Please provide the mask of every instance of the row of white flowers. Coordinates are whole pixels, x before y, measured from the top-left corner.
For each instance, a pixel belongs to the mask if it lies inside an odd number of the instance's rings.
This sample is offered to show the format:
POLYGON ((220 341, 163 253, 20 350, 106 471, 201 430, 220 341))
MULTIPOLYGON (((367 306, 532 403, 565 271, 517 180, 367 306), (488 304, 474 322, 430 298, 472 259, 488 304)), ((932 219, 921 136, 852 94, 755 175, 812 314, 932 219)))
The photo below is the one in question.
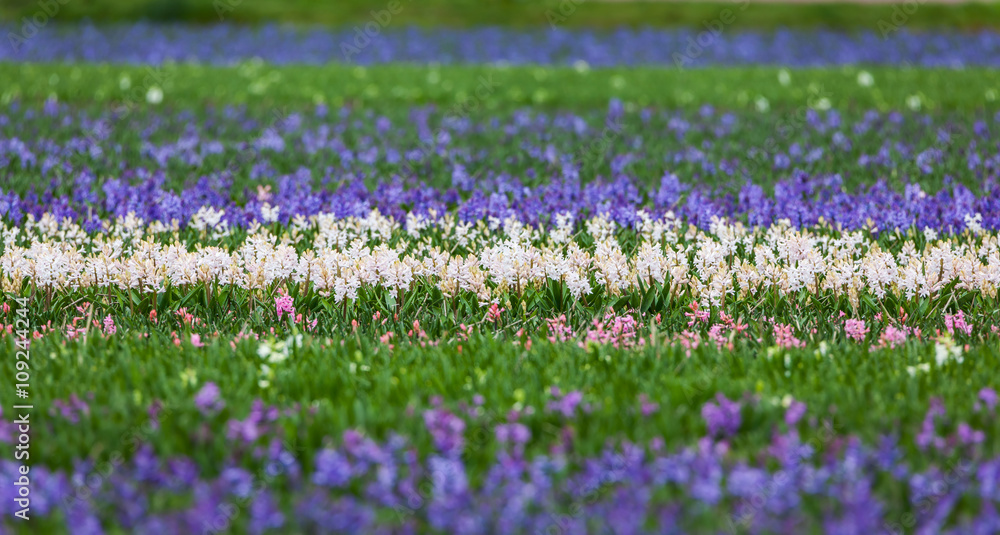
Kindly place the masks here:
POLYGON ((559 215, 553 228, 529 228, 516 220, 461 223, 451 214, 438 217, 409 217, 402 224, 375 211, 366 217, 341 219, 328 215, 298 218, 288 227, 254 225, 237 239, 217 213, 197 215, 189 228, 146 223, 132 216, 105 224, 105 232, 87 233, 74 223, 46 217, 3 229, 3 254, 0 258, 0 281, 5 291, 15 291, 26 277, 36 286, 52 291, 104 286, 158 293, 168 287, 210 282, 259 290, 277 283, 308 283, 336 300, 357 299, 361 287, 379 287, 402 293, 420 283, 434 285, 448 296, 470 291, 482 302, 559 280, 576 299, 600 286, 615 295, 638 288, 639 283, 668 285, 673 293, 688 290, 704 304, 718 304, 728 294, 744 295, 776 289, 783 294, 802 291, 846 294, 855 304, 865 290, 880 298, 890 293, 908 298, 934 296, 950 285, 957 290, 978 291, 994 299, 1000 280, 1000 250, 996 233, 983 232, 941 237, 928 230, 919 236, 894 234, 889 239, 874 240, 870 231, 841 232, 827 227, 796 229, 784 221, 763 229, 717 219, 706 232, 668 216, 654 220, 644 213, 626 253, 616 224, 599 216, 583 223, 581 231, 568 216, 559 215))

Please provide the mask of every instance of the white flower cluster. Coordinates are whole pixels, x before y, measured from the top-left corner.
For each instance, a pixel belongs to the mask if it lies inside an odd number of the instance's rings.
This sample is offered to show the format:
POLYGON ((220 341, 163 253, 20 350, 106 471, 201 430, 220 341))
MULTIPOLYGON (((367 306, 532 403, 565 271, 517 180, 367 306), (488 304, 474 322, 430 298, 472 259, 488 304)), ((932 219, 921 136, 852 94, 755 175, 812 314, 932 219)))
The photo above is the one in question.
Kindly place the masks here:
MULTIPOLYGON (((573 236, 571 219, 559 214, 552 229, 532 228, 512 218, 497 225, 461 223, 453 215, 408 218, 404 226, 374 211, 366 217, 340 219, 327 215, 296 219, 278 235, 256 224, 238 244, 223 246, 198 243, 188 246, 177 226, 147 225, 133 217, 104 224, 105 232, 90 235, 71 222, 56 223, 51 217, 28 221, 23 228, 2 228, 4 248, 0 261, 0 282, 8 292, 19 287, 24 278, 47 291, 111 286, 151 293, 205 282, 259 290, 278 284, 308 284, 337 301, 358 299, 361 288, 383 288, 398 296, 418 284, 435 286, 448 297, 470 292, 481 302, 489 302, 509 292, 522 292, 557 280, 577 299, 599 287, 614 295, 656 283, 668 286, 674 293, 689 290, 702 304, 720 304, 728 294, 743 297, 775 289, 782 294, 798 292, 845 294, 855 305, 864 291, 882 299, 890 294, 907 298, 933 296, 948 288, 978 292, 995 299, 1000 281, 1000 250, 996 233, 981 232, 924 241, 895 235, 890 239, 874 240, 867 231, 841 232, 827 228, 795 229, 786 221, 764 228, 748 228, 741 224, 716 219, 707 232, 681 223, 669 215, 657 221, 640 212, 637 233, 622 233, 612 221, 598 217, 584 222, 585 231, 573 236)), ((194 229, 206 241, 210 230, 218 239, 228 232, 216 213, 205 212, 194 229)))

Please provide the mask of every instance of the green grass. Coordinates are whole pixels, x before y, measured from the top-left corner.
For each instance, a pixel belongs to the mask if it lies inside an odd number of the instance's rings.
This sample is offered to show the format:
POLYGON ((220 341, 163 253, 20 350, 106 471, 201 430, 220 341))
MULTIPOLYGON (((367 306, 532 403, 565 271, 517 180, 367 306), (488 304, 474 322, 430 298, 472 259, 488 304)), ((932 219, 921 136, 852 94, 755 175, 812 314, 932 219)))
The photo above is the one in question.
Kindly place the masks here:
MULTIPOLYGON (((614 28, 623 26, 642 27, 701 27, 707 21, 719 18, 721 12, 743 2, 607 2, 592 0, 539 1, 495 0, 430 0, 418 3, 400 0, 404 8, 393 19, 393 24, 461 27, 495 25, 518 27, 548 26, 552 20, 565 27, 614 28)), ((290 23, 308 25, 350 26, 372 21, 372 11, 385 9, 389 1, 343 0, 332 2, 316 2, 309 0, 143 0, 132 2, 121 0, 94 0, 87 2, 69 2, 60 6, 56 18, 60 23, 86 19, 103 22, 141 20, 201 23, 233 22, 238 23, 290 23)), ((877 32, 879 20, 890 21, 894 11, 893 4, 874 5, 751 3, 731 26, 737 29, 813 28, 820 27, 877 32)), ((974 2, 955 5, 923 4, 906 19, 905 28, 911 30, 938 28, 973 30, 1000 27, 1000 5, 974 2)), ((9 20, 17 20, 41 10, 36 0, 5 0, 0 7, 0 15, 9 20)))
POLYGON ((753 109, 762 98, 772 110, 793 110, 814 106, 825 97, 833 108, 844 111, 861 109, 902 110, 917 96, 924 111, 968 111, 1000 109, 1000 70, 981 68, 958 69, 921 69, 873 67, 792 70, 789 85, 779 84, 778 67, 713 68, 686 70, 671 68, 616 68, 579 70, 569 67, 504 66, 425 66, 398 64, 364 67, 335 64, 322 66, 273 66, 254 61, 231 67, 171 64, 159 68, 102 64, 0 64, 0 104, 16 99, 37 102, 53 96, 64 102, 146 107, 145 94, 151 86, 162 88, 164 107, 191 108, 245 104, 254 107, 307 106, 322 102, 337 106, 349 104, 376 108, 404 104, 436 104, 450 108, 451 113, 464 115, 468 110, 495 110, 530 105, 540 109, 584 109, 605 108, 610 98, 618 98, 632 106, 696 109, 706 104, 731 109, 753 109), (872 74, 876 83, 870 87, 859 86, 857 79, 861 69, 872 74))
MULTIPOLYGON (((369 336, 347 337, 344 342, 310 338, 285 362, 272 366, 276 373, 266 389, 257 385, 261 365, 256 342, 241 341, 234 352, 225 337, 199 349, 186 344, 179 349, 158 333, 144 340, 133 334, 106 339, 95 334, 83 344, 50 337, 32 343, 33 391, 37 414, 45 414, 55 400, 94 392, 90 414, 75 425, 54 414, 45 418, 43 440, 33 444, 32 462, 67 468, 73 460, 120 447, 122 435, 146 423, 149 404, 157 399, 168 408, 152 443, 160 453, 190 455, 210 473, 232 448, 223 431, 228 418, 244 419, 254 398, 290 411, 277 422, 308 460, 329 437, 337 441, 346 429, 359 428, 372 437, 385 438, 393 431, 413 438, 422 451, 432 448, 420 414, 431 407, 431 397, 441 395, 447 407, 457 410, 461 402, 471 405, 474 393, 484 395, 487 413, 481 420, 488 437, 471 428, 466 437, 479 443, 468 450, 470 468, 485 469, 496 452, 491 430, 511 408, 532 406, 536 411, 520 419, 533 430, 531 452, 546 452, 566 424, 576 429, 575 451, 582 454, 597 454, 609 440, 629 439, 643 444, 660 435, 670 447, 683 447, 706 430, 699 409, 718 392, 745 402, 744 425, 732 444, 737 457, 747 458, 768 445, 785 415, 781 400, 788 395, 809 405, 809 415, 832 422, 837 434, 858 436, 870 443, 892 428, 911 449, 931 396, 943 399, 951 422, 967 421, 988 432, 983 454, 1000 452, 996 422, 972 411, 977 390, 993 385, 1000 354, 994 343, 975 347, 965 354, 965 364, 931 365, 931 371, 911 377, 905 367, 934 361, 934 345, 911 342, 897 350, 872 352, 851 343, 833 343, 821 351, 815 343, 802 350, 780 350, 774 355, 744 345, 729 353, 702 346, 687 357, 679 346, 657 345, 629 351, 603 347, 579 348, 573 343, 552 344, 538 339, 530 350, 489 335, 475 335, 466 341, 427 348, 401 343, 391 352, 369 336), (571 421, 545 411, 551 386, 582 391, 592 410, 578 413, 571 421), (207 422, 193 404, 194 393, 208 380, 219 384, 228 408, 207 422), (638 394, 646 394, 660 409, 647 418, 638 413, 638 394), (195 448, 194 435, 205 425, 213 431, 195 448)), ((803 426, 804 441, 821 428, 803 426)), ((6 337, 4 351, 14 351, 12 338, 6 337)), ((5 405, 16 402, 5 392, 5 405)), ((914 448, 914 463, 923 463, 914 448)))

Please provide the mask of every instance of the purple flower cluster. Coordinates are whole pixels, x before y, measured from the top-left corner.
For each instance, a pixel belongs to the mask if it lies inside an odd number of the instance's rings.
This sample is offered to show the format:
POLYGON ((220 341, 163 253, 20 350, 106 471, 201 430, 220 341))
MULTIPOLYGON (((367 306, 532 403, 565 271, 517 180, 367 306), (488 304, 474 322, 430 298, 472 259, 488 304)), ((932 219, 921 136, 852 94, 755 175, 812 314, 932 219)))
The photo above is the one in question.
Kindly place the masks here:
POLYGON ((0 218, 15 222, 47 212, 81 222, 90 232, 101 228, 101 219, 134 213, 145 220, 186 223, 202 206, 225 210, 224 221, 237 227, 264 220, 265 204, 279 208, 278 221, 325 212, 341 217, 364 216, 375 208, 402 221, 407 213, 453 212, 464 221, 516 217, 529 224, 549 223, 558 212, 572 214, 576 222, 601 213, 623 226, 634 225, 642 208, 655 217, 669 211, 705 228, 714 216, 737 218, 762 227, 783 218, 800 227, 823 221, 853 229, 873 224, 880 229, 909 228, 954 232, 966 229, 966 217, 981 213, 983 229, 1000 229, 1000 153, 988 119, 973 118, 968 125, 921 115, 867 113, 849 121, 836 112, 806 111, 793 138, 749 136, 760 116, 719 113, 707 106, 694 117, 683 112, 625 112, 613 100, 606 116, 624 117, 618 134, 607 153, 579 154, 579 147, 601 133, 585 117, 569 114, 553 116, 519 111, 505 118, 445 120, 435 136, 430 108, 411 109, 411 121, 394 128, 389 118, 343 109, 333 118, 326 109, 290 114, 274 125, 264 125, 240 111, 227 109, 205 120, 252 141, 267 136, 283 141, 252 150, 253 143, 228 144, 185 114, 145 116, 139 142, 108 133, 111 117, 92 119, 58 104, 40 113, 14 105, 0 123, 0 166, 25 177, 17 192, 0 187, 0 218), (489 139, 472 141, 492 131, 523 139, 518 158, 498 158, 489 139), (27 142, 17 138, 16 128, 54 129, 52 138, 43 134, 27 142), (75 128, 105 133, 81 139, 75 128), (178 167, 200 169, 198 175, 178 174, 178 167), (137 150, 139 156, 122 159, 120 154, 137 150), (181 137, 167 137, 183 123, 181 137), (289 162, 311 162, 308 166, 290 166, 289 162), (593 167, 590 155, 604 163, 593 167))
MULTIPOLYGON (((972 33, 912 33, 902 29, 885 36, 874 30, 848 33, 822 30, 780 30, 772 32, 723 32, 706 44, 698 41, 698 29, 621 29, 609 31, 574 29, 545 29, 529 31, 501 28, 445 29, 387 28, 360 47, 356 28, 302 30, 275 26, 254 28, 230 25, 200 26, 136 24, 113 26, 49 26, 16 47, 0 47, 0 61, 90 61, 157 64, 167 61, 230 64, 253 58, 280 64, 346 62, 365 64, 396 62, 562 64, 584 61, 593 66, 660 64, 687 66, 775 64, 794 66, 874 64, 956 67, 975 65, 1000 66, 1000 34, 990 32, 972 33)), ((4 35, 21 31, 17 26, 0 26, 4 35)))
MULTIPOLYGON (((1000 458, 980 459, 971 444, 956 444, 959 460, 948 463, 930 462, 918 470, 901 461, 903 447, 888 435, 871 448, 855 438, 836 436, 830 423, 814 424, 809 442, 801 440, 797 424, 775 433, 763 456, 751 462, 730 455, 727 441, 705 436, 692 446, 668 453, 658 438, 645 447, 627 442, 586 458, 561 449, 527 458, 523 446, 532 438, 529 428, 517 422, 494 426, 500 449, 478 484, 472 485, 462 450, 463 419, 439 407, 423 414, 436 450, 422 459, 407 440, 393 435, 381 444, 354 431, 345 432, 340 446, 326 445, 312 456, 312 471, 305 470, 288 445, 273 437, 261 437, 252 472, 239 462, 238 447, 217 471, 204 472, 188 457, 157 457, 150 446, 141 446, 130 459, 106 463, 79 461, 69 473, 33 466, 33 514, 53 521, 58 512, 72 533, 97 534, 108 524, 136 533, 221 533, 230 530, 253 533, 413 533, 434 530, 451 533, 587 533, 607 531, 632 534, 661 533, 684 526, 695 531, 724 529, 774 533, 825 532, 877 533, 914 526, 926 533, 990 533, 999 528, 1000 458)), ((739 405, 720 395, 702 409, 711 434, 735 435, 740 425, 739 405)), ((0 511, 10 513, 12 485, 0 492, 0 511)), ((2 477, 13 479, 18 465, 8 460, 0 461, 2 477)), ((785 421, 798 422, 806 407, 792 403, 785 421)))
POLYGON ((725 437, 735 435, 738 431, 741 424, 741 406, 739 402, 730 401, 723 394, 719 393, 716 397, 717 403, 709 402, 704 405, 702 409, 702 417, 706 420, 709 436, 720 436, 725 437))
MULTIPOLYGON (((583 393, 579 391, 571 391, 563 395, 558 387, 553 386, 551 390, 553 400, 548 403, 547 410, 549 412, 560 414, 565 418, 571 418, 575 415, 577 408, 583 400, 583 393)), ((589 409, 585 404, 584 410, 589 409)))
MULTIPOLYGON (((647 210, 654 218, 668 211, 706 229, 714 216, 746 220, 750 225, 766 226, 780 219, 788 219, 796 227, 815 225, 822 221, 854 230, 871 224, 880 229, 930 228, 942 232, 960 232, 966 228, 966 216, 982 214, 982 229, 1000 229, 1000 188, 995 180, 984 181, 981 197, 960 183, 929 194, 913 183, 901 194, 882 181, 853 193, 845 191, 838 176, 811 177, 802 172, 794 179, 777 181, 774 196, 765 193, 764 187, 749 181, 735 194, 714 192, 712 187, 684 185, 674 174, 663 177, 660 187, 643 192, 633 179, 624 176, 582 184, 579 180, 570 179, 532 188, 511 177, 497 179, 492 185, 507 192, 485 193, 479 188, 464 198, 454 190, 439 191, 420 181, 380 181, 371 189, 359 182, 328 182, 327 190, 308 191, 311 175, 307 172, 277 177, 281 184, 271 204, 281 207, 279 220, 286 223, 294 217, 328 213, 341 217, 365 217, 373 208, 402 220, 407 212, 442 214, 453 209, 462 221, 515 218, 530 224, 554 223, 553 214, 568 213, 577 221, 600 214, 627 228, 639 222, 638 210, 647 210), (674 197, 671 192, 684 188, 687 195, 674 197)), ((202 206, 225 210, 224 221, 239 228, 260 220, 263 203, 254 200, 241 206, 231 199, 232 181, 226 179, 204 180, 177 193, 164 188, 161 177, 131 184, 120 178, 104 183, 103 198, 92 204, 73 200, 74 196, 30 193, 23 197, 0 190, 6 201, 0 205, 0 217, 20 224, 26 214, 52 213, 58 220, 69 218, 83 223, 88 232, 101 229, 101 213, 113 218, 133 213, 147 221, 169 222, 175 219, 185 224, 202 206)))
POLYGON ((225 401, 220 397, 221 392, 219 387, 213 382, 208 382, 201 388, 195 397, 194 401, 196 406, 205 416, 209 416, 213 415, 225 407, 225 401))
POLYGON ((464 448, 464 439, 465 421, 445 409, 435 408, 424 413, 424 422, 433 439, 436 450, 448 456, 459 456, 464 448))

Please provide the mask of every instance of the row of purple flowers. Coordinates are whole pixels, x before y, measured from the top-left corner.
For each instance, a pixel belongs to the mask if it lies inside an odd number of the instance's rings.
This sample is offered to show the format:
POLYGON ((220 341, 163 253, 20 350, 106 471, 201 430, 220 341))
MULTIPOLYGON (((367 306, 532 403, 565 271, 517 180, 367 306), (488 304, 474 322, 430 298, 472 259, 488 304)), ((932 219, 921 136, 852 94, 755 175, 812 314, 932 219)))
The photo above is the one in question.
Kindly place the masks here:
POLYGON ((350 28, 302 30, 276 26, 252 27, 229 25, 202 26, 137 24, 110 26, 48 24, 39 28, 30 23, 0 26, 11 45, 0 47, 0 61, 90 61, 158 64, 167 61, 230 64, 257 57, 278 64, 345 62, 365 64, 392 62, 563 64, 582 61, 594 66, 661 64, 682 66, 772 64, 803 66, 870 64, 958 67, 977 65, 1000 66, 1000 33, 909 32, 904 29, 841 32, 824 30, 732 31, 714 32, 710 29, 623 29, 606 31, 554 28, 527 30, 499 28, 435 29, 382 27, 374 19, 369 25, 350 28))
MULTIPOLYGON (((525 455, 532 432, 512 416, 489 424, 498 449, 480 484, 472 484, 466 455, 486 442, 467 442, 466 420, 440 406, 422 414, 434 451, 422 456, 405 438, 395 435, 380 443, 352 430, 345 433, 339 446, 326 446, 315 453, 309 469, 300 462, 299 452, 273 432, 247 434, 247 429, 281 429, 268 424, 276 410, 257 403, 245 421, 230 421, 227 432, 234 445, 217 475, 204 474, 191 457, 158 457, 150 446, 132 440, 128 453, 117 451, 97 460, 81 460, 68 472, 31 467, 33 521, 61 521, 72 534, 98 534, 111 525, 136 533, 223 533, 237 526, 250 533, 414 533, 431 531, 449 533, 679 533, 713 528, 731 533, 904 533, 995 533, 1000 527, 1000 458, 984 458, 979 449, 984 434, 961 425, 953 436, 940 436, 934 421, 946 414, 940 402, 933 402, 914 445, 930 460, 916 467, 905 461, 907 445, 888 435, 871 445, 840 433, 836 423, 807 416, 804 404, 793 401, 762 454, 749 461, 730 453, 731 440, 741 427, 740 403, 719 395, 701 408, 708 434, 680 451, 668 451, 660 438, 643 445, 626 442, 588 458, 573 453, 571 429, 566 428, 547 455, 525 455), (809 428, 808 441, 801 438, 798 429, 809 428)), ((14 510, 16 487, 4 485, 0 508, 8 519, 14 510)), ((984 389, 978 395, 977 410, 993 412, 998 399, 992 390, 984 389)), ((4 480, 17 481, 17 464, 5 459, 0 465, 4 480)), ((196 402, 207 412, 218 399, 211 393, 196 402)))
POLYGON ((947 232, 966 229, 966 218, 982 214, 982 228, 1000 228, 1000 154, 991 131, 1000 118, 977 115, 968 121, 913 114, 868 112, 848 119, 835 111, 809 110, 774 124, 753 115, 720 112, 707 105, 696 113, 648 109, 630 112, 614 98, 606 110, 587 115, 532 113, 523 109, 498 118, 440 117, 434 108, 412 108, 407 122, 343 108, 284 113, 264 122, 241 109, 208 110, 203 121, 192 121, 194 114, 153 112, 136 118, 105 113, 98 116, 49 100, 41 110, 15 103, 0 118, 0 168, 31 185, 12 191, 0 183, 0 218, 15 222, 47 212, 100 229, 101 219, 134 213, 147 221, 186 222, 203 206, 226 211, 223 220, 238 227, 263 218, 263 203, 278 207, 278 221, 325 212, 341 217, 367 215, 373 208, 402 220, 407 213, 455 212, 463 221, 515 217, 531 224, 552 222, 553 214, 570 213, 578 221, 602 213, 625 227, 636 223, 638 209, 657 217, 669 210, 704 228, 714 216, 744 219, 752 225, 768 225, 780 218, 800 227, 824 221, 854 229, 871 223, 881 229, 917 227, 947 232), (490 136, 498 132, 521 140, 515 157, 494 150, 490 136), (40 133, 34 139, 20 140, 20 132, 29 128, 40 133), (609 127, 614 127, 610 141, 601 146, 609 127), (181 180, 185 167, 199 170, 181 180), (124 130, 138 134, 138 141, 124 135, 124 130), (879 179, 892 176, 895 187, 879 179), (748 135, 762 128, 767 135, 748 135), (234 135, 241 142, 223 142, 234 135))
POLYGON ((279 186, 267 201, 252 197, 242 205, 232 199, 232 181, 221 177, 206 178, 178 192, 165 188, 163 173, 132 183, 122 178, 106 181, 97 192, 82 187, 75 194, 29 193, 23 196, 0 189, 0 217, 18 224, 30 213, 38 220, 44 213, 81 222, 88 231, 98 231, 107 218, 133 213, 144 220, 168 223, 175 219, 185 225, 202 206, 225 211, 222 220, 239 228, 256 221, 265 222, 264 203, 279 207, 278 220, 287 224, 293 217, 327 213, 342 217, 365 217, 374 209, 403 221, 408 213, 427 214, 434 210, 439 216, 452 210, 463 221, 516 218, 528 224, 554 223, 554 214, 570 213, 578 223, 591 216, 602 215, 627 228, 639 222, 638 210, 645 210, 655 218, 668 211, 706 229, 714 216, 736 219, 764 227, 780 219, 788 219, 796 227, 815 225, 822 221, 851 230, 873 225, 881 230, 929 228, 939 232, 960 232, 966 229, 970 217, 983 216, 978 225, 987 230, 1000 229, 1000 188, 995 180, 984 181, 981 196, 959 183, 928 194, 917 185, 908 185, 903 193, 893 190, 883 180, 854 192, 845 191, 838 175, 809 176, 804 173, 775 184, 773 196, 766 193, 763 186, 748 182, 735 194, 714 192, 710 186, 683 184, 675 174, 664 175, 658 187, 647 191, 626 177, 583 184, 577 179, 564 179, 531 188, 510 177, 495 180, 497 191, 489 192, 478 188, 467 194, 455 188, 440 190, 421 182, 395 178, 368 188, 359 180, 340 180, 319 191, 311 190, 311 173, 307 170, 278 177, 279 186))

